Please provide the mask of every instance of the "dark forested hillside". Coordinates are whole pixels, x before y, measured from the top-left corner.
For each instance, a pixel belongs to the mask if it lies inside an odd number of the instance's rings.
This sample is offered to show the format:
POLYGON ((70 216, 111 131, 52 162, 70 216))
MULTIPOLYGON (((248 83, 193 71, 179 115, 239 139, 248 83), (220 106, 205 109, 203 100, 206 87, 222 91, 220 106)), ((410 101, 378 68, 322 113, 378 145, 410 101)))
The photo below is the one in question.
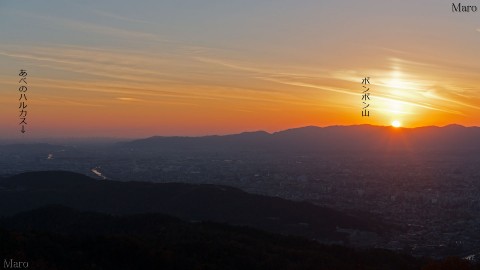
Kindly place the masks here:
POLYGON ((425 261, 383 250, 367 250, 361 251, 339 246, 328 246, 300 238, 277 235, 243 227, 234 227, 224 224, 206 222, 188 223, 175 218, 159 214, 149 214, 122 216, 83 212, 59 206, 51 206, 0 219, 0 254, 5 258, 28 261, 31 269, 166 269, 340 269, 400 269, 404 270, 421 268, 425 261))
POLYGON ((337 228, 348 228, 363 231, 369 231, 381 234, 386 230, 381 223, 350 216, 338 211, 304 202, 295 202, 279 198, 249 194, 238 189, 224 186, 169 183, 124 182, 95 180, 80 174, 65 172, 31 172, 18 175, 0 181, 0 213, 5 216, 51 204, 60 204, 77 209, 115 214, 164 213, 188 220, 225 222, 238 225, 246 225, 278 233, 299 235, 324 241, 347 241, 345 233, 338 232, 337 228))

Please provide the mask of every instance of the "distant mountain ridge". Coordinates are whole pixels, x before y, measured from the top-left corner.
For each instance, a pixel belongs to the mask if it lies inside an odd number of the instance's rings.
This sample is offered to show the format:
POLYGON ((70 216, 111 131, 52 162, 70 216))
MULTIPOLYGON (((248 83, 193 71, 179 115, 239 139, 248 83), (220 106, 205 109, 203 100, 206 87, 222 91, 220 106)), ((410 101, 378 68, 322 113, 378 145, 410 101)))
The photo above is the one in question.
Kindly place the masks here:
POLYGON ((263 131, 249 132, 231 135, 195 137, 153 137, 116 144, 122 148, 152 151, 158 150, 169 151, 198 151, 247 150, 292 151, 366 151, 480 151, 480 127, 466 127, 458 125, 449 125, 442 127, 433 126, 414 128, 398 128, 383 126, 361 125, 354 126, 338 126, 320 127, 310 126, 285 130, 273 133, 268 133, 263 131))
POLYGON ((79 147, 72 145, 60 145, 41 143, 0 145, 0 150, 13 154, 14 153, 25 155, 43 155, 49 153, 68 150, 70 154, 75 151, 77 155, 86 155, 85 151, 96 151, 96 155, 125 154, 132 151, 145 154, 199 152, 257 151, 280 152, 332 152, 343 151, 364 152, 368 151, 381 152, 392 151, 396 152, 415 151, 440 152, 480 152, 480 127, 467 127, 455 124, 451 124, 443 127, 431 126, 412 128, 396 128, 388 126, 359 125, 345 126, 331 126, 325 127, 309 126, 289 129, 272 133, 262 131, 246 132, 228 135, 212 135, 195 137, 181 136, 155 136, 146 138, 107 143, 93 147, 86 143, 79 147))

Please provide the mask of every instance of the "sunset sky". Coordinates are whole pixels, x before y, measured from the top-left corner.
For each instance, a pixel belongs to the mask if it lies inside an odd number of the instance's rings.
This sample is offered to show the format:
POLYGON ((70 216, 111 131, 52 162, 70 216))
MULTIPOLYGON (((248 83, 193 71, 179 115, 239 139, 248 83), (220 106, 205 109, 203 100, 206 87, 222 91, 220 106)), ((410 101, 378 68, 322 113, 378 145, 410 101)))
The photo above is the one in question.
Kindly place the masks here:
MULTIPOLYGON (((89 137, 144 137, 156 135, 189 135, 225 134, 257 130, 274 131, 308 125, 322 126, 366 124, 389 125, 396 119, 405 127, 456 124, 471 126, 480 126, 480 13, 451 13, 451 1, 439 0, 405 1, 368 0, 364 1, 216 0, 146 1, 97 1, 49 0, 27 1, 0 0, 0 138, 89 137), (19 69, 27 69, 28 95, 27 133, 20 133, 18 103, 19 69), (370 77, 370 117, 362 117, 362 77, 370 77)), ((466 4, 480 4, 476 1, 461 1, 466 4)))

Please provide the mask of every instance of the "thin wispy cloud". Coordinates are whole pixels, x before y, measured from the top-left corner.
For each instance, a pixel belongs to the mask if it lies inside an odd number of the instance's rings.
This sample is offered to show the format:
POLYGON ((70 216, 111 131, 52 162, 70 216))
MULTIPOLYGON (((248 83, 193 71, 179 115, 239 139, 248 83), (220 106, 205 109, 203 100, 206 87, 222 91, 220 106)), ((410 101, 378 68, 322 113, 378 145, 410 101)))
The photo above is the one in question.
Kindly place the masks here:
MULTIPOLYGON (((197 57, 197 60, 219 65, 229 68, 259 74, 257 77, 264 80, 290 86, 316 89, 323 92, 329 92, 342 94, 352 96, 360 96, 359 92, 346 88, 338 87, 339 84, 352 83, 358 84, 361 77, 358 72, 354 70, 338 72, 339 71, 331 71, 325 76, 311 76, 311 74, 301 74, 297 73, 293 74, 286 72, 273 72, 263 68, 263 69, 236 64, 222 60, 197 57), (305 79, 327 79, 329 74, 338 81, 327 84, 317 84, 305 81, 305 79)), ((429 99, 437 100, 443 102, 437 104, 430 102, 421 94, 435 83, 427 80, 420 80, 416 78, 404 78, 404 83, 396 87, 404 91, 403 97, 396 95, 389 94, 386 89, 393 86, 389 84, 390 76, 390 71, 371 71, 370 74, 385 74, 377 78, 375 98, 386 103, 395 100, 402 104, 419 108, 424 109, 459 115, 464 115, 466 114, 458 109, 465 103, 437 95, 426 97, 429 99)), ((403 67, 410 66, 433 67, 434 65, 426 63, 395 58, 391 58, 392 62, 403 67)), ((331 103, 336 101, 330 98, 331 103)), ((472 105, 471 108, 478 108, 472 105)))
POLYGON ((166 72, 162 72, 162 65, 169 65, 173 60, 168 57, 163 57, 170 60, 158 60, 150 55, 145 55, 135 52, 119 50, 106 50, 90 48, 74 48, 61 46, 49 47, 22 47, 0 46, 0 55, 32 61, 33 64, 54 69, 86 74, 97 77, 103 77, 113 79, 148 82, 171 81, 175 80, 166 72))
POLYGON ((243 66, 238 64, 234 64, 228 61, 203 57, 194 57, 195 60, 205 63, 209 63, 211 64, 218 65, 229 68, 231 69, 244 71, 258 73, 264 73, 266 72, 260 69, 246 66, 243 66))
POLYGON ((126 97, 118 97, 115 99, 122 101, 133 102, 137 102, 144 101, 144 100, 136 98, 126 97))
POLYGON ((85 21, 74 20, 69 18, 63 18, 58 16, 44 15, 23 11, 15 11, 19 16, 26 17, 49 23, 53 25, 62 25, 62 27, 69 28, 74 31, 78 31, 89 34, 95 33, 104 36, 106 36, 128 40, 134 39, 138 42, 144 41, 167 42, 169 41, 155 33, 109 26, 85 21))
POLYGON ((148 21, 132 18, 109 12, 102 10, 97 10, 95 9, 91 11, 99 16, 106 17, 122 21, 136 23, 152 25, 156 25, 153 23, 148 21))

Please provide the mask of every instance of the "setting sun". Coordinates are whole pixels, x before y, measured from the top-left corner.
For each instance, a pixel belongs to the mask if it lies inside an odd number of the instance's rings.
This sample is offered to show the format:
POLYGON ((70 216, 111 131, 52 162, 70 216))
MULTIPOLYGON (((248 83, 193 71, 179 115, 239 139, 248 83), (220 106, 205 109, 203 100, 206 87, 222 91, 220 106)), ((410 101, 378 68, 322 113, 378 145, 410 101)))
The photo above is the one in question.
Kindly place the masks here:
POLYGON ((397 120, 395 120, 390 124, 394 127, 397 128, 401 126, 401 122, 397 120))

